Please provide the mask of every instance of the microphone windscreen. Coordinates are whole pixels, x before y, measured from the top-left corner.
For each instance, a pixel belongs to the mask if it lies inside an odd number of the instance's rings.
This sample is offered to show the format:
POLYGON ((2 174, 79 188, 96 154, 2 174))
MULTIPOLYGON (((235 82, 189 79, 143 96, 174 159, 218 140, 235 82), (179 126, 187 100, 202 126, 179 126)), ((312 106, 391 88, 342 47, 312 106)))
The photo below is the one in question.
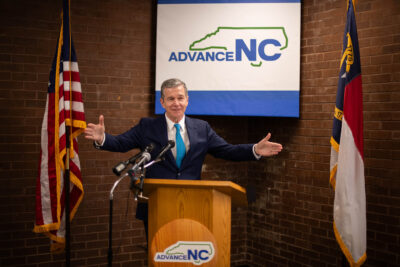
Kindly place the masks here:
POLYGON ((155 145, 152 143, 150 143, 145 149, 145 151, 150 152, 155 148, 155 145))
POLYGON ((122 162, 118 164, 111 170, 113 171, 115 175, 119 176, 124 170, 126 168, 126 164, 125 164, 122 162))

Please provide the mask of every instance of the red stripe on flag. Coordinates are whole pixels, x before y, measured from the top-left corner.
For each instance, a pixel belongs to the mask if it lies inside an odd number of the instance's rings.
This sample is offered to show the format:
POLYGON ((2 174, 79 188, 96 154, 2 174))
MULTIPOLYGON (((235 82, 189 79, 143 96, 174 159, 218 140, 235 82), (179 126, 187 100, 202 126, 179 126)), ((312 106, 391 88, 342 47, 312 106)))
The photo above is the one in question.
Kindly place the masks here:
POLYGON ((363 111, 362 86, 361 75, 357 75, 350 83, 346 85, 345 91, 344 102, 344 116, 353 134, 355 144, 362 158, 364 159, 363 146, 363 111))
MULTIPOLYGON (((83 102, 82 99, 82 94, 80 92, 72 91, 72 97, 73 101, 78 102, 83 102)), ((70 99, 70 94, 67 90, 67 92, 64 92, 64 101, 69 101, 70 99)))
POLYGON ((59 150, 60 152, 64 150, 66 147, 66 136, 64 133, 61 137, 60 135, 59 141, 60 139, 59 150))
POLYGON ((79 72, 71 71, 73 72, 67 71, 64 70, 63 73, 63 77, 64 81, 70 81, 70 75, 72 72, 71 79, 72 77, 72 81, 76 82, 80 82, 80 79, 79 72))
POLYGON ((85 120, 85 114, 83 112, 73 111, 72 112, 72 116, 74 120, 86 121, 85 120))

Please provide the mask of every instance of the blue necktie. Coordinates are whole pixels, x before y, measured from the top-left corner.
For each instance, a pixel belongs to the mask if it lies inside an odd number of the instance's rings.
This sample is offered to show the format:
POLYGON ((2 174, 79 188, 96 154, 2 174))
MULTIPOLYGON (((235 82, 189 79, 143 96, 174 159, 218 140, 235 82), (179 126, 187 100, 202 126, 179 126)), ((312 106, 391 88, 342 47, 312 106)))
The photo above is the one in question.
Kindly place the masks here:
POLYGON ((186 152, 185 145, 183 141, 182 137, 180 133, 180 125, 178 124, 174 124, 174 125, 176 129, 176 153, 177 151, 176 158, 176 163, 178 167, 179 169, 186 152))

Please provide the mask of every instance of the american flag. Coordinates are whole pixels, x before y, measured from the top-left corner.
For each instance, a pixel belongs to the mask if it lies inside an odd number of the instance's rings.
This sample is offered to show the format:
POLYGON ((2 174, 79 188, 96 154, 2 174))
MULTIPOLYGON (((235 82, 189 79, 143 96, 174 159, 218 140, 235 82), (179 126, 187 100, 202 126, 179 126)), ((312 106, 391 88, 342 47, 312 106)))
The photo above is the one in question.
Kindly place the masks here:
POLYGON ((348 0, 347 21, 344 33, 342 56, 340 66, 339 78, 331 141, 330 183, 335 190, 334 211, 333 215, 334 219, 333 226, 336 239, 350 266, 360 266, 366 261, 366 206, 363 147, 363 111, 362 92, 361 69, 359 48, 354 10, 355 6, 352 0, 348 0))
POLYGON ((57 44, 56 52, 52 64, 49 80, 46 107, 41 130, 41 150, 39 172, 36 189, 36 218, 34 232, 43 233, 51 239, 51 252, 64 251, 65 241, 65 212, 64 208, 65 202, 64 177, 66 170, 67 133, 69 129, 70 149, 69 165, 70 179, 70 218, 73 218, 84 195, 78 153, 77 137, 86 127, 84 109, 78 65, 70 31, 69 0, 64 0, 61 29, 57 44))

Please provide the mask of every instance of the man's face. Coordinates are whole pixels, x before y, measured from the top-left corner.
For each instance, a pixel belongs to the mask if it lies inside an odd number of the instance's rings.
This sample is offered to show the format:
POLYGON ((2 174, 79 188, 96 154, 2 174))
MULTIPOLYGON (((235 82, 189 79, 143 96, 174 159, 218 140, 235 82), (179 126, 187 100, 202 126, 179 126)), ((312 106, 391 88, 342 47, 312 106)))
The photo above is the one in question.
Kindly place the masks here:
POLYGON ((183 85, 179 85, 179 86, 171 88, 165 88, 164 91, 164 98, 160 99, 161 104, 166 111, 166 114, 169 119, 176 123, 180 121, 183 117, 188 104, 188 96, 186 96, 185 91, 183 85))

